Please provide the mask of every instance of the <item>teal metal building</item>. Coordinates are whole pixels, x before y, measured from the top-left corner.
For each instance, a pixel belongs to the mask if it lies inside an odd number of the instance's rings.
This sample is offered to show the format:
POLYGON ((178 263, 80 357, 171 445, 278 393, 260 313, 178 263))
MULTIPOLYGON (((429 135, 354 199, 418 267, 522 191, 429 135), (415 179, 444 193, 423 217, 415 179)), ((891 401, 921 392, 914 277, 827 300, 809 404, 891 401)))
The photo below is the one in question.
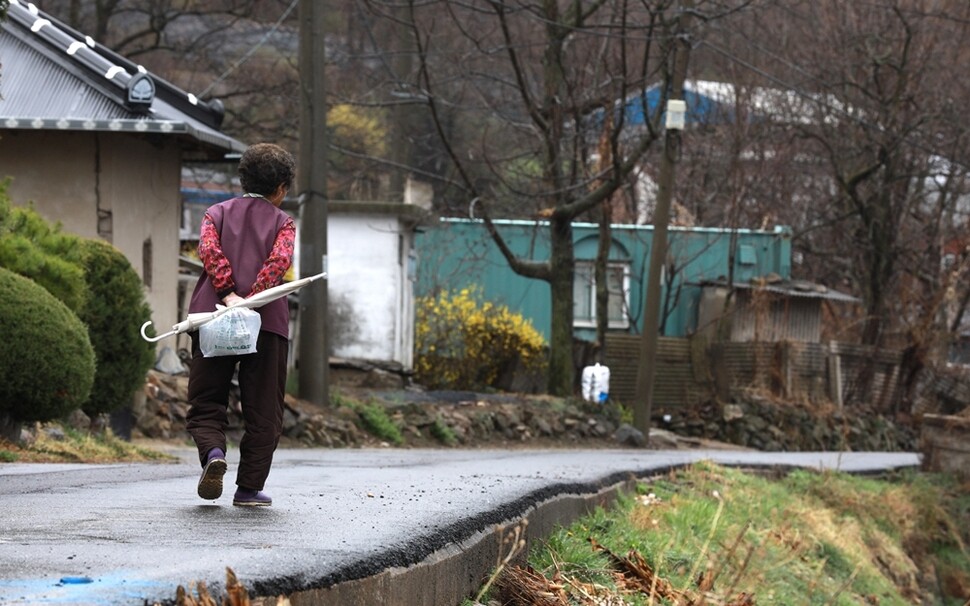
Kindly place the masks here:
MULTIPOLYGON (((743 282, 772 274, 786 280, 791 279, 791 230, 780 226, 769 231, 676 227, 669 228, 667 261, 662 281, 661 318, 662 334, 669 336, 687 336, 696 330, 699 304, 703 282, 729 279, 729 262, 734 263, 733 282, 743 282)), ((479 220, 442 218, 436 227, 427 228, 416 240, 418 260, 415 293, 418 297, 470 287, 479 287, 485 300, 506 305, 529 320, 548 339, 550 328, 550 291, 547 282, 522 277, 513 272, 479 220)), ((653 226, 613 225, 608 275, 610 294, 610 330, 635 334, 641 332, 645 284, 648 274, 653 226)), ((579 339, 594 340, 595 318, 593 267, 598 245, 598 225, 591 223, 573 223, 576 265, 574 292, 574 336, 579 339)), ((507 220, 493 222, 514 253, 524 258, 539 261, 549 260, 548 222, 507 220)))

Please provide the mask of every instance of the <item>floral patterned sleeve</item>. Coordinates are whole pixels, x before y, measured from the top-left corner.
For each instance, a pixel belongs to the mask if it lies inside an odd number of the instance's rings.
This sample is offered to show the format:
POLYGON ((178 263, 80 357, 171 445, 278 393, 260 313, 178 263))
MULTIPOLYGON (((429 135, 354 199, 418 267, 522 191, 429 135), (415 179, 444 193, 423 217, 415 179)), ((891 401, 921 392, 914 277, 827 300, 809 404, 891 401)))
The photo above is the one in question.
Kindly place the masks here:
POLYGON ((232 268, 227 258, 223 253, 219 234, 210 216, 206 213, 201 224, 198 250, 199 256, 220 300, 235 290, 235 285, 232 274, 232 268))
POLYGON ((291 264, 295 246, 295 222, 289 218, 277 234, 271 253, 264 263, 256 278, 249 296, 281 284, 284 276, 291 264))

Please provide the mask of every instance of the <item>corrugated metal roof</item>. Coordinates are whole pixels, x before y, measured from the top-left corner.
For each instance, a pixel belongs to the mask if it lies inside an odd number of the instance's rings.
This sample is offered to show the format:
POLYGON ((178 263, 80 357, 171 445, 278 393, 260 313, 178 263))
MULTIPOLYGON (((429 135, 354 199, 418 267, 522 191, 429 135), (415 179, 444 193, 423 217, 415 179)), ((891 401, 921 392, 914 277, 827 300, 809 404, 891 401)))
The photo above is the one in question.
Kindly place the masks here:
POLYGON ((0 35, 0 52, 3 58, 3 68, 0 92, 3 96, 0 106, 0 114, 4 119, 19 118, 28 124, 35 118, 61 119, 65 118, 109 120, 131 118, 131 113, 106 94, 97 90, 70 71, 59 68, 55 61, 14 36, 8 36, 5 28, 0 35))
POLYGON ((220 132, 222 108, 218 102, 207 103, 159 78, 38 10, 32 4, 11 0, 7 20, 0 24, 0 55, 3 59, 3 73, 0 82, 0 129, 57 129, 64 130, 154 132, 173 135, 198 144, 213 158, 244 151, 246 145, 220 132), (129 89, 137 83, 147 86, 146 79, 155 91, 149 103, 138 103, 137 95, 129 95, 129 89))
MULTIPOLYGON (((802 280, 783 280, 775 282, 765 282, 761 281, 747 282, 735 282, 732 288, 744 290, 759 290, 793 297, 810 298, 816 298, 849 303, 858 303, 862 301, 858 298, 829 288, 823 285, 802 280)), ((707 286, 726 287, 728 283, 724 280, 712 280, 699 283, 700 286, 707 286)))
MULTIPOLYGON (((681 226, 669 225, 668 230, 672 232, 722 234, 732 233, 737 234, 778 234, 784 236, 790 236, 792 229, 788 226, 776 225, 770 229, 730 228, 695 226, 681 226)), ((546 220, 522 219, 493 219, 492 223, 496 225, 515 226, 537 226, 548 227, 551 223, 546 220)), ((655 227, 651 224, 644 224, 612 223, 612 227, 632 231, 653 232, 655 227)), ((442 217, 439 221, 443 224, 484 224, 483 219, 470 218, 442 217)), ((598 228, 598 223, 576 221, 571 224, 575 227, 587 227, 598 228)), ((472 206, 470 213, 474 215, 472 206)))

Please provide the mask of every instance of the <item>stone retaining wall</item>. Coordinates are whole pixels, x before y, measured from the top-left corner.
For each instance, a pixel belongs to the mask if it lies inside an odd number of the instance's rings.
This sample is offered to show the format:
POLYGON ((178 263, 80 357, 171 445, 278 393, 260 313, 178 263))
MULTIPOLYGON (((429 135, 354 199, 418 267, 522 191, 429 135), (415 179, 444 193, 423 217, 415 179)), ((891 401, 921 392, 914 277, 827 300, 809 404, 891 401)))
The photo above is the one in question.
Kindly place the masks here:
MULTIPOLYGON (((553 446, 562 447, 590 447, 615 446, 614 437, 631 415, 614 404, 598 405, 577 400, 510 394, 440 394, 394 390, 379 390, 356 393, 361 402, 381 404, 402 431, 406 447, 460 446, 465 447, 553 446), (444 441, 437 428, 445 427, 453 441, 444 441)), ((656 409, 652 426, 688 438, 703 438, 762 450, 785 451, 820 450, 888 451, 915 450, 917 442, 914 430, 876 414, 813 409, 752 396, 724 405, 703 402, 689 408, 656 409)), ((332 406, 324 410, 288 396, 284 422, 284 437, 294 443, 329 448, 377 446, 382 442, 366 431, 357 410, 348 406, 332 406)), ((185 427, 187 377, 151 372, 143 401, 135 408, 136 434, 152 438, 189 440, 185 427)), ((233 393, 230 404, 229 440, 238 443, 244 429, 237 399, 233 393)))
POLYGON ((915 451, 918 445, 917 430, 914 426, 896 422, 889 417, 856 407, 840 411, 832 407, 804 406, 779 402, 752 395, 738 395, 731 404, 705 403, 686 409, 678 407, 667 410, 661 408, 655 411, 654 422, 657 426, 681 435, 711 439, 768 451, 915 451))

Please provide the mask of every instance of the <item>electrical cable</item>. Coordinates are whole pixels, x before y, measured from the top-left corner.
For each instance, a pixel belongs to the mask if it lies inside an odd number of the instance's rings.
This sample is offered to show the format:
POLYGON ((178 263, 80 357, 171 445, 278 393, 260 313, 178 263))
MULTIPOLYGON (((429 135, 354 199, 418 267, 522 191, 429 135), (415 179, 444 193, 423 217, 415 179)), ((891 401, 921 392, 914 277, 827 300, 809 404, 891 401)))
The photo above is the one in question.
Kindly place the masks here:
MULTIPOLYGON (((879 133, 885 133, 885 128, 871 123, 841 107, 827 101, 820 94, 808 92, 762 69, 706 40, 701 40, 699 44, 707 47, 728 59, 764 78, 786 91, 790 92, 803 99, 827 110, 834 114, 838 114, 861 127, 879 133)), ((929 148, 920 142, 914 141, 907 134, 899 139, 930 155, 939 155, 938 151, 929 148)), ((794 70, 797 66, 791 66, 794 70)))
POLYGON ((264 35, 257 44, 253 46, 241 57, 203 90, 197 97, 202 98, 247 60, 257 50, 268 41, 269 37, 274 34, 281 24, 298 4, 300 0, 292 0, 290 4, 279 18, 269 30, 264 35))

